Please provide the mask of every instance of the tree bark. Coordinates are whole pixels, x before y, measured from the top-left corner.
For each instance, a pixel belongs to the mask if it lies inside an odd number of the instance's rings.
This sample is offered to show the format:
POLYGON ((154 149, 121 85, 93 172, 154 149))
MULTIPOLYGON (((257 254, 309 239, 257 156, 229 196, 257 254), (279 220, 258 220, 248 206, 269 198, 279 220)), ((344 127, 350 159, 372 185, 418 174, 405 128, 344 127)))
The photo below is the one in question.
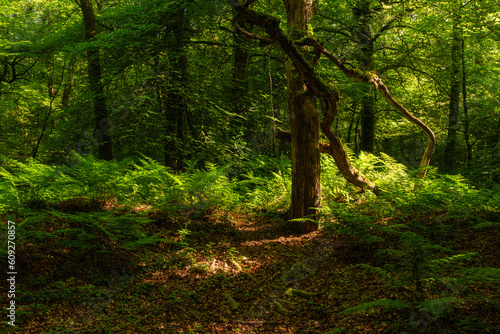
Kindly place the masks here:
POLYGON ((66 81, 64 86, 62 95, 61 106, 63 110, 67 110, 69 107, 70 99, 73 87, 73 78, 74 66, 76 62, 76 58, 75 56, 71 56, 68 66, 68 77, 66 81))
POLYGON ((164 130, 163 136, 164 140, 164 157, 165 165, 177 172, 182 168, 181 162, 185 144, 188 137, 188 132, 184 129, 189 129, 189 111, 186 93, 187 58, 185 54, 185 50, 186 40, 184 32, 185 19, 184 10, 182 6, 176 10, 165 24, 165 34, 164 38, 165 42, 168 46, 168 52, 166 62, 158 55, 157 62, 157 74, 162 78, 158 90, 159 105, 160 111, 163 116, 164 130))
POLYGON ((455 20, 452 33, 451 50, 451 70, 449 107, 448 124, 448 130, 445 148, 444 161, 444 166, 447 171, 452 171, 455 158, 455 152, 458 122, 460 99, 460 56, 461 40, 459 36, 459 31, 457 19, 458 14, 454 14, 454 20, 455 20))
POLYGON ((462 102, 464 117, 464 138, 466 146, 466 163, 469 168, 472 160, 472 144, 470 141, 470 119, 468 110, 467 97, 467 74, 465 58, 465 39, 462 35, 461 43, 462 47, 461 51, 462 69, 462 102))
MULTIPOLYGON (((249 85, 248 77, 250 56, 248 40, 235 32, 234 39, 235 39, 234 56, 233 87, 233 113, 245 117, 249 116, 249 107, 247 102, 247 98, 249 85)), ((237 24, 247 31, 251 31, 251 28, 245 20, 238 20, 237 24)), ((238 118, 238 122, 235 124, 237 128, 244 125, 241 122, 242 118, 238 118)), ((250 134, 246 131, 245 135, 250 134)))
MULTIPOLYGON (((355 58, 363 71, 374 71, 374 44, 375 40, 372 35, 371 26, 371 14, 370 2, 365 0, 359 0, 353 8, 353 14, 357 24, 354 30, 356 41, 359 46, 359 50, 356 54, 355 58)), ((361 128, 360 149, 369 152, 374 152, 375 136, 375 110, 374 106, 375 102, 375 95, 369 86, 363 86, 362 89, 360 122, 361 128)))
MULTIPOLYGON (((285 66, 287 82, 288 108, 291 126, 292 162, 292 189, 291 218, 296 219, 315 215, 320 204, 321 193, 320 174, 320 153, 318 149, 320 129, 320 117, 316 105, 314 95, 308 93, 300 72, 296 69, 292 60, 286 55, 285 66)), ((316 11, 317 5, 316 0, 284 0, 286 9, 288 26, 292 31, 292 35, 307 35, 307 26, 316 11)), ((293 229, 300 233, 305 233, 317 230, 318 224, 312 220, 293 221, 293 229)))
POLYGON ((34 147, 32 153, 32 158, 36 158, 37 154, 38 154, 41 143, 45 135, 45 133, 49 124, 49 120, 51 115, 53 111, 53 103, 55 99, 57 93, 54 87, 54 74, 55 68, 53 60, 52 63, 48 67, 48 71, 49 75, 48 76, 47 89, 49 100, 49 105, 48 109, 46 113, 42 118, 42 128, 40 134, 34 147))
MULTIPOLYGON (((321 145, 317 139, 298 135, 296 140, 312 140, 315 146, 332 155, 340 171, 345 178, 354 185, 363 189, 369 189, 378 194, 378 190, 374 184, 360 174, 351 164, 341 142, 330 129, 335 116, 338 97, 337 88, 325 82, 316 74, 313 66, 322 54, 327 54, 337 60, 337 67, 339 61, 334 57, 316 41, 312 38, 305 36, 300 39, 294 40, 284 33, 280 26, 280 21, 272 16, 251 10, 249 10, 242 6, 235 6, 235 10, 243 17, 250 22, 263 28, 272 38, 253 35, 243 31, 236 26, 237 30, 249 37, 254 38, 266 43, 278 42, 287 56, 287 61, 291 61, 301 77, 299 95, 290 97, 311 101, 313 96, 324 99, 326 108, 324 118, 321 124, 322 130, 330 141, 329 145, 321 145), (312 45, 315 49, 315 58, 311 61, 306 60, 303 53, 299 51, 299 46, 312 45)), ((308 161, 300 161, 295 162, 301 165, 308 174, 307 170, 314 170, 315 165, 308 165, 308 161)), ((300 157, 296 155, 296 159, 311 159, 311 156, 300 157)), ((306 127, 314 126, 311 131, 316 129, 316 123, 310 123, 306 127)), ((365 75, 361 78, 372 79, 373 75, 365 75)), ((292 187, 294 182, 301 182, 292 176, 292 187)), ((298 116, 291 114, 291 122, 298 116)), ((307 143, 301 142, 307 150, 307 143)), ((303 113, 307 109, 303 108, 299 110, 303 113)), ((290 139, 294 145, 292 133, 290 139)), ((319 113, 312 115, 319 118, 319 113)), ((310 118, 306 121, 315 121, 310 118)), ((300 81, 296 78, 298 86, 300 81)), ((361 72, 352 70, 353 73, 361 72)), ((297 122, 299 127, 301 122, 297 122)))
MULTIPOLYGON (((108 113, 102 80, 102 73, 101 68, 100 53, 99 49, 95 47, 91 47, 87 52, 88 68, 88 74, 91 92, 93 97, 94 117, 98 146, 98 155, 99 159, 112 160, 113 154, 112 143, 110 133, 110 125, 108 117, 108 113)), ((94 40, 97 34, 95 17, 93 7, 92 0, 81 0, 80 4, 83 16, 85 32, 85 38, 88 42, 94 40)))
MULTIPOLYGON (((234 9, 239 15, 252 23, 261 27, 270 37, 258 36, 244 31, 236 26, 237 30, 248 37, 256 39, 266 43, 272 43, 277 42, 287 55, 287 61, 291 61, 300 74, 302 81, 302 92, 299 96, 307 100, 312 95, 323 99, 326 106, 321 128, 331 143, 325 147, 334 158, 337 166, 344 177, 353 184, 364 189, 369 189, 378 194, 378 189, 374 184, 364 177, 352 166, 340 141, 330 129, 337 111, 338 93, 336 87, 326 82, 316 74, 313 64, 317 64, 321 55, 325 55, 332 62, 348 77, 371 85, 381 93, 384 98, 406 118, 421 128, 428 135, 428 143, 421 162, 421 167, 427 167, 431 159, 435 143, 435 137, 433 131, 424 123, 403 107, 390 93, 388 89, 379 77, 374 72, 364 72, 357 69, 348 68, 317 41, 313 38, 303 34, 302 38, 294 40, 280 28, 280 20, 270 15, 250 10, 240 5, 234 5, 234 9), (315 56, 312 62, 305 59, 303 52, 298 51, 300 46, 313 46, 315 50, 315 56)), ((426 169, 422 168, 417 177, 425 177, 426 169)), ((315 141, 316 146, 321 149, 320 141, 315 141)), ((289 11, 291 7, 290 3, 285 2, 289 11)), ((290 139, 293 146, 293 133, 290 139)), ((313 138, 306 138, 310 140, 316 140, 313 138)))

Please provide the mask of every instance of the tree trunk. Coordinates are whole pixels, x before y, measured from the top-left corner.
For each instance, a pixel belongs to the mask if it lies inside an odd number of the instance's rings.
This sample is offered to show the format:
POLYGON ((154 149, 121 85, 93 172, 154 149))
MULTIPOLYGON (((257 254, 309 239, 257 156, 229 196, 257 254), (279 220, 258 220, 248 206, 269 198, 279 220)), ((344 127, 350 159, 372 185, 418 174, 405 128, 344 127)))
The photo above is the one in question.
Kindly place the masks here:
MULTIPOLYGON (((355 30, 356 41, 360 47, 355 57, 362 71, 374 71, 374 39, 372 35, 371 26, 371 10, 369 1, 359 0, 353 9, 353 14, 357 23, 355 30)), ((360 117, 361 128, 360 149, 369 152, 374 152, 375 134, 375 111, 374 107, 375 101, 375 94, 370 86, 363 86, 362 89, 361 106, 362 105, 360 117)))
MULTIPOLYGON (((249 49, 249 44, 248 40, 239 34, 235 33, 234 37, 235 41, 234 54, 233 88, 232 92, 233 94, 233 114, 243 116, 243 118, 237 117, 234 125, 236 132, 246 124, 251 124, 248 122, 243 122, 249 115, 249 106, 247 99, 249 84, 248 78, 250 54, 249 49)), ((251 31, 250 25, 244 20, 237 20, 237 24, 247 31, 251 31)), ((250 131, 246 130, 243 134, 248 138, 250 131)), ((236 135, 239 133, 233 133, 236 135)))
MULTIPOLYGON (((350 119, 348 130, 347 139, 347 143, 352 144, 352 139, 351 141, 352 135, 352 129, 356 118, 357 119, 358 119, 356 111, 357 106, 355 104, 353 107, 351 121, 350 119)), ((356 134, 353 136, 356 137, 356 134)))
POLYGON ((468 111, 467 96, 467 80, 466 82, 467 77, 465 57, 465 39, 463 36, 461 40, 462 47, 461 51, 462 69, 462 102, 464 117, 464 138, 466 146, 466 156, 467 166, 469 167, 472 160, 472 144, 470 141, 470 119, 468 111))
POLYGON ((73 87, 73 78, 74 66, 76 62, 76 58, 75 56, 71 56, 68 66, 67 71, 68 72, 67 76, 67 80, 65 83, 63 90, 62 97, 61 106, 63 110, 67 110, 69 107, 70 99, 73 87))
POLYGON ((364 93, 363 97, 361 99, 362 106, 360 118, 361 127, 360 150, 373 153, 375 144, 375 123, 374 96, 374 92, 369 92, 371 91, 370 87, 363 87, 364 93))
MULTIPOLYGON (((270 37, 259 36, 245 31, 236 25, 234 25, 238 32, 248 37, 259 40, 264 43, 270 43, 277 42, 287 55, 285 67, 287 71, 287 80, 292 127, 292 131, 298 132, 297 128, 305 134, 305 139, 298 134, 290 134, 290 140, 293 146, 301 145, 304 151, 292 146, 292 165, 306 166, 310 169, 303 169, 308 174, 316 174, 315 165, 311 165, 309 159, 316 159, 315 155, 308 155, 304 150, 314 149, 303 140, 313 141, 318 150, 326 152, 332 155, 341 173, 349 182, 363 189, 369 189, 378 195, 379 191, 373 183, 361 175, 351 164, 340 140, 330 129, 336 115, 339 96, 338 89, 334 86, 329 84, 316 74, 314 66, 323 54, 331 61, 348 77, 353 78, 357 81, 366 83, 372 86, 380 92, 386 101, 399 111, 404 117, 421 128, 428 137, 428 143, 421 162, 421 167, 427 167, 431 159, 435 143, 435 137, 433 131, 424 123, 413 115, 394 98, 380 78, 374 72, 365 72, 347 67, 336 57, 326 49, 315 39, 307 35, 305 28, 291 33, 291 37, 280 28, 280 20, 273 16, 251 10, 239 5, 233 6, 240 16, 263 28, 270 37), (311 99, 312 95, 323 99, 325 106, 324 116, 321 125, 321 129, 329 141, 330 145, 322 145, 314 134, 316 127, 316 120, 319 116, 314 104, 311 99), (305 46, 314 46, 314 60, 309 62, 299 49, 305 46), (301 82, 297 81, 297 76, 290 67, 290 61, 300 74, 301 82), (293 161, 300 154, 306 154, 302 158, 309 161, 293 161), (296 125, 292 123, 300 119, 296 125), (302 103, 299 108, 298 100, 302 103), (300 123, 304 122, 301 128, 300 123)), ((295 8, 303 8, 296 5, 303 3, 299 1, 285 2, 288 14, 295 8)), ((419 178, 424 178, 426 169, 422 168, 418 174, 419 178)), ((319 181, 319 167, 316 178, 308 178, 309 182, 319 181)), ((292 174, 292 181, 301 184, 299 178, 295 179, 292 174)), ((320 188, 316 187, 314 193, 320 195, 320 188)), ((293 22, 294 18, 288 15, 289 22, 293 22)), ((296 192, 292 192, 292 196, 296 196, 296 192)))
POLYGON ((47 85, 47 90, 50 103, 46 114, 42 116, 42 128, 32 152, 32 158, 36 158, 37 154, 38 154, 41 143, 45 135, 45 133, 49 124, 49 120, 51 115, 53 111, 53 103, 55 99, 58 89, 56 90, 54 87, 54 72, 55 68, 53 60, 52 63, 48 67, 48 73, 49 73, 47 85))
MULTIPOLYGON (((320 178, 320 154, 319 150, 320 118, 316 105, 314 96, 308 92, 300 74, 295 67, 291 59, 287 55, 285 65, 287 82, 288 102, 288 108, 291 126, 292 162, 292 193, 291 218, 296 219, 315 215, 320 204, 321 193, 320 178)), ((312 19, 317 7, 315 0, 284 0, 289 28, 292 29, 292 34, 307 34, 307 23, 312 19)), ((293 227, 297 232, 305 233, 317 230, 318 226, 316 222, 308 221, 295 221, 293 227)))
POLYGON ((165 26, 166 33, 165 38, 165 42, 168 46, 167 63, 166 65, 161 58, 157 58, 158 74, 167 79, 161 83, 159 90, 159 100, 160 110, 164 118, 164 153, 165 165, 177 172, 183 167, 181 162, 185 144, 188 137, 185 128, 189 128, 189 124, 185 126, 188 121, 188 106, 186 94, 186 88, 187 58, 185 54, 185 49, 186 41, 184 33, 185 16, 184 15, 184 6, 176 10, 171 21, 167 22, 165 26))
POLYGON ((449 107, 448 126, 448 131, 445 148, 444 161, 444 166, 447 171, 451 171, 453 167, 455 152, 458 122, 460 98, 460 67, 459 63, 460 59, 460 53, 461 43, 457 22, 454 23, 452 34, 451 57, 451 74, 449 107))
MULTIPOLYGON (((321 151, 332 155, 338 168, 343 176, 354 185, 363 189, 369 189, 378 194, 378 190, 374 184, 360 174, 351 164, 340 140, 331 129, 337 111, 338 97, 338 91, 336 87, 327 83, 315 73, 314 65, 323 53, 349 76, 354 76, 358 80, 370 83, 383 90, 384 96, 397 106, 403 112, 409 113, 393 99, 387 89, 376 75, 364 73, 358 70, 348 70, 345 66, 314 39, 306 35, 305 30, 295 30, 291 37, 282 30, 279 25, 279 20, 272 16, 247 9, 241 6, 234 7, 241 16, 253 23, 264 28, 272 39, 255 35, 244 31, 235 24, 235 28, 241 33, 249 37, 258 39, 265 42, 276 40, 287 56, 286 60, 291 62, 298 71, 302 80, 297 80, 297 75, 285 64, 285 69, 289 70, 292 75, 288 75, 288 80, 296 79, 296 92, 292 87, 288 89, 291 117, 291 130, 297 132, 298 127, 302 133, 296 134, 295 140, 290 133, 290 142, 298 143, 303 147, 302 151, 295 149, 295 153, 292 153, 292 165, 301 166, 302 170, 295 168, 307 175, 318 174, 317 178, 309 178, 305 181, 313 183, 317 181, 318 187, 316 193, 320 194, 319 181, 319 157, 316 164, 311 164, 311 156, 304 154, 301 158, 307 161, 293 161, 294 157, 299 160, 299 153, 305 150, 313 150, 315 146, 321 151), (313 95, 324 100, 325 114, 321 123, 321 129, 331 143, 327 145, 320 144, 318 140, 319 134, 314 136, 310 135, 316 131, 316 120, 319 116, 312 99, 313 95), (310 61, 306 59, 305 52, 299 50, 306 45, 313 46, 315 50, 314 59, 310 61), (302 102, 301 108, 294 108, 298 101, 302 102), (314 141, 309 146, 304 140, 314 141), (294 112, 299 112, 300 119, 294 112)), ((298 187, 301 183, 300 176, 292 176, 292 182, 296 182, 298 187)), ((305 186, 309 191, 312 184, 305 186)), ((297 195, 292 190, 292 196, 297 195)))
MULTIPOLYGON (((100 53, 99 48, 93 47, 87 51, 88 67, 88 72, 90 87, 93 99, 94 117, 96 129, 95 130, 98 140, 98 155, 99 159, 112 160, 113 156, 112 143, 110 133, 110 125, 108 117, 108 113, 102 80, 100 53)), ((88 41, 94 40, 97 34, 95 17, 93 7, 92 0, 81 0, 80 3, 83 17, 85 32, 85 39, 88 41)))

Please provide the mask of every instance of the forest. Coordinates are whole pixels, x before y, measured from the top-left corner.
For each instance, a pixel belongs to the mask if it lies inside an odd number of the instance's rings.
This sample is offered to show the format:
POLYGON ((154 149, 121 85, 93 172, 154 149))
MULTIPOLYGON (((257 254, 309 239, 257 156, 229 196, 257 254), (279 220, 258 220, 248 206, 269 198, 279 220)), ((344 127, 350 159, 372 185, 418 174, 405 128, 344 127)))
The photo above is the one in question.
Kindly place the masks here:
POLYGON ((368 333, 500 333, 500 1, 491 0, 0 0, 0 257, 1 333, 278 333, 301 334, 368 333))

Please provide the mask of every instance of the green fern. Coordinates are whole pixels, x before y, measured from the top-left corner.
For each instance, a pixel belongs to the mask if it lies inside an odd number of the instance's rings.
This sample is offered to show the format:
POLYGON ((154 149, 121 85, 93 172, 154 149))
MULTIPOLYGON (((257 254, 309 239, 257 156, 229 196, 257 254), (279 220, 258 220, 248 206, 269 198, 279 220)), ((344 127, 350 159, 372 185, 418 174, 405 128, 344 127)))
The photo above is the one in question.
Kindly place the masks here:
POLYGON ((411 303, 404 301, 400 300, 388 299, 383 299, 365 303, 363 303, 354 307, 348 308, 338 313, 342 315, 348 314, 352 314, 371 313, 375 309, 380 307, 387 311, 391 309, 395 309, 400 310, 404 308, 411 307, 411 303))
POLYGON ((435 321, 440 318, 449 315, 451 312, 451 308, 448 307, 447 304, 452 303, 459 299, 455 297, 444 297, 437 299, 430 299, 418 304, 417 307, 420 311, 424 311, 433 316, 433 320, 435 321))
POLYGON ((359 267, 366 270, 369 270, 383 278, 389 280, 387 281, 391 281, 392 280, 392 276, 385 270, 379 267, 375 267, 367 264, 359 264, 346 268, 348 269, 352 268, 359 267))

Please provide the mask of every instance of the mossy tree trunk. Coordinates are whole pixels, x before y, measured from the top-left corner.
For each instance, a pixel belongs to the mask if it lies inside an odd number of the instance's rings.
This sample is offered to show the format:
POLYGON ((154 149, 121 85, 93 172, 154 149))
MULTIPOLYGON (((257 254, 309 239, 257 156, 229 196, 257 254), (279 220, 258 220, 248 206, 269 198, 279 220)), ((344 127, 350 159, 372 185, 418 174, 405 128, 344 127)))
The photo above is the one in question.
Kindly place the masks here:
MULTIPOLYGON (((286 56, 285 66, 287 82, 288 105, 291 127, 292 165, 292 189, 291 218, 295 219, 315 215, 320 204, 321 193, 320 176, 320 153, 318 148, 320 131, 320 116, 315 101, 314 95, 308 92, 301 75, 290 58, 286 56)), ((284 0, 286 9, 288 26, 292 31, 292 35, 303 36, 307 35, 307 26, 316 11, 317 5, 316 0, 284 0)), ((316 222, 308 221, 295 221, 293 227, 298 232, 304 233, 317 230, 318 226, 316 222)))
MULTIPOLYGON (((370 85, 380 92, 384 99, 406 118, 421 128, 428 137, 427 147, 422 158, 421 167, 427 167, 431 159, 435 143, 435 136, 433 132, 428 126, 402 106, 391 94, 388 89, 376 73, 363 71, 355 68, 348 68, 342 62, 315 39, 307 35, 307 21, 305 17, 311 17, 315 10, 313 5, 307 6, 299 0, 291 1, 285 1, 287 12, 295 15, 288 14, 289 26, 295 28, 295 33, 287 34, 281 28, 279 19, 270 15, 252 10, 240 5, 234 4, 233 8, 239 16, 264 29, 268 36, 260 36, 249 32, 234 24, 237 31, 243 35, 260 41, 265 44, 278 43, 287 56, 287 77, 292 134, 282 130, 277 132, 277 136, 292 143, 292 172, 303 172, 305 175, 292 175, 292 182, 296 182, 297 192, 292 191, 292 201, 300 196, 308 199, 315 198, 314 203, 319 203, 320 188, 319 183, 319 151, 331 154, 342 175, 351 183, 363 189, 369 189, 378 194, 379 190, 371 181, 361 175, 351 164, 340 140, 332 131, 332 125, 336 115, 339 98, 338 89, 321 78, 316 72, 314 68, 322 55, 331 61, 348 77, 370 85), (323 121, 319 122, 319 115, 312 96, 323 99, 325 106, 323 121), (314 48, 314 59, 308 60, 302 47, 309 46, 314 48), (322 131, 328 139, 329 144, 319 143, 319 132, 316 127, 320 125, 322 131), (298 30, 294 20, 306 23, 298 30), (297 74, 290 68, 292 64, 299 74, 297 74), (312 15, 308 16, 304 9, 308 9, 312 15), (317 194, 318 197, 312 197, 311 193, 317 194), (314 190, 307 193, 303 190, 314 190), (296 14, 295 11, 303 14, 296 14)), ((304 213, 294 208, 292 203, 292 214, 303 215, 299 218, 304 217, 304 213)), ((426 169, 422 168, 418 175, 422 179, 425 175, 426 169)), ((309 209, 311 206, 302 206, 309 209)))
MULTIPOLYGON (((89 82, 93 100, 95 131, 97 136, 98 148, 98 155, 99 159, 110 160, 113 158, 112 140, 110 134, 110 123, 108 117, 108 113, 102 80, 102 76, 100 56, 100 50, 96 47, 90 47, 87 52, 89 82)), ((97 33, 96 22, 93 7, 92 0, 81 0, 80 4, 83 16, 85 34, 85 38, 88 42, 94 40, 97 33)))

